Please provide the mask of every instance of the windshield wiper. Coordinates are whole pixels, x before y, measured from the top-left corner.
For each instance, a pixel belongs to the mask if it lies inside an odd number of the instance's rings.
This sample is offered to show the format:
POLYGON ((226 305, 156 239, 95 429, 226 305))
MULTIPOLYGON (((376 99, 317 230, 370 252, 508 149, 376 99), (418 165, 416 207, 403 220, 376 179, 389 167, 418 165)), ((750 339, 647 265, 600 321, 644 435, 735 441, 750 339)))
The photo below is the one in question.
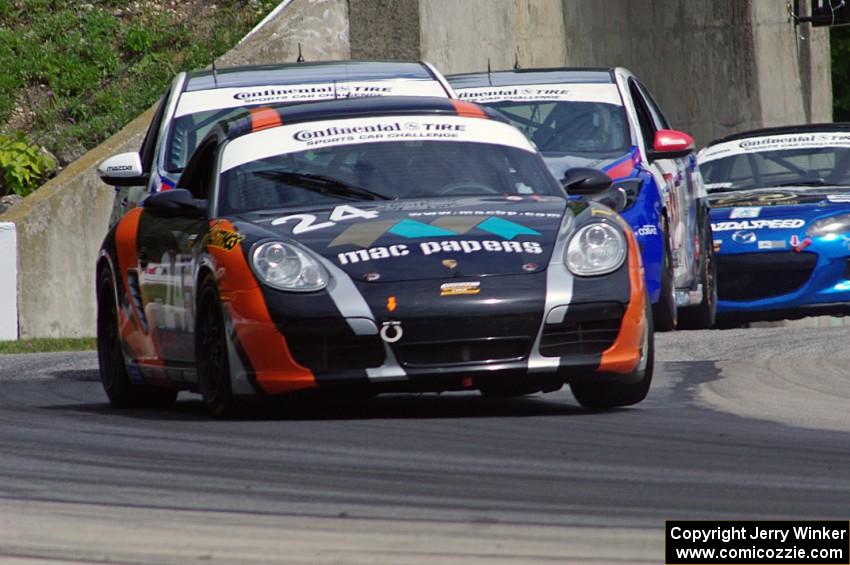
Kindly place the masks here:
POLYGON ((822 179, 815 179, 811 180, 805 180, 767 185, 765 188, 784 187, 807 186, 834 186, 834 183, 830 183, 822 179))
POLYGON ((355 186, 335 178, 317 174, 282 171, 257 171, 252 174, 275 181, 284 182, 293 186, 326 195, 348 198, 355 200, 390 200, 394 199, 383 194, 361 187, 355 186))

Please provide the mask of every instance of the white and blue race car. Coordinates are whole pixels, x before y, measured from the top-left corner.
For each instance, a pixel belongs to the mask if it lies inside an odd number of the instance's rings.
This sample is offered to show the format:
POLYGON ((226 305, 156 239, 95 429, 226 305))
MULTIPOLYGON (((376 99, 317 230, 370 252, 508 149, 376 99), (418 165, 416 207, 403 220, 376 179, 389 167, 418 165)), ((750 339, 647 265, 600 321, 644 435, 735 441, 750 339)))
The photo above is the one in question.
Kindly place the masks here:
POLYGON ((757 320, 793 319, 816 314, 844 315, 850 312, 850 124, 810 125, 765 129, 737 134, 711 143, 699 153, 700 165, 711 200, 711 213, 718 270, 718 318, 724 325, 757 320))

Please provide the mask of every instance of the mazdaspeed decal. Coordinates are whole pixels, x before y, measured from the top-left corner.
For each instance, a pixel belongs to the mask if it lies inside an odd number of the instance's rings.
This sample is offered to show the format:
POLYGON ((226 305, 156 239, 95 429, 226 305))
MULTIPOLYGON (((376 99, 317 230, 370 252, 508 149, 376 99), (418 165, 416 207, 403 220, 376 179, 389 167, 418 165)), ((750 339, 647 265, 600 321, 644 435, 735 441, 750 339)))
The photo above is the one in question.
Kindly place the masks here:
POLYGON ((522 102, 527 101, 577 101, 606 103, 622 106, 622 101, 615 84, 542 84, 503 86, 469 88, 465 89, 455 89, 459 100, 471 101, 479 103, 490 103, 508 101, 522 102))
POLYGON ((410 246, 403 244, 374 247, 338 253, 337 258, 341 265, 353 264, 370 261, 404 257, 414 253, 425 256, 443 253, 461 253, 466 254, 481 253, 508 253, 543 254, 543 249, 540 243, 532 241, 504 241, 486 240, 482 241, 474 240, 443 240, 422 242, 415 246, 410 246))
POLYGON ((803 227, 806 222, 802 219, 766 219, 762 220, 721 221, 712 224, 713 231, 717 232, 722 231, 762 229, 791 229, 803 227))
POLYGON ((299 152, 319 147, 351 145, 363 143, 428 140, 493 144, 511 147, 530 152, 537 152, 521 132, 508 124, 492 120, 455 116, 414 116, 357 118, 283 125, 244 135, 230 141, 223 149, 220 169, 222 173, 246 163, 283 154, 299 152))

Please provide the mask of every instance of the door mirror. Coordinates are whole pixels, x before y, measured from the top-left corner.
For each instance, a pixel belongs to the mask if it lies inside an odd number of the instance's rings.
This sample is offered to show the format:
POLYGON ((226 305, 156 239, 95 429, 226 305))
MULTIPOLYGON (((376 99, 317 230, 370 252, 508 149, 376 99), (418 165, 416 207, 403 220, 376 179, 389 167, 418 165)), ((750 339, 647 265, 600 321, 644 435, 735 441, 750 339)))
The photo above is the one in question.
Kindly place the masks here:
POLYGON ((655 134, 653 147, 648 156, 650 160, 665 159, 673 159, 685 157, 695 150, 695 144, 693 138, 689 135, 683 132, 675 130, 658 130, 655 134))
POLYGON ((98 168, 98 174, 103 182, 112 186, 143 186, 148 183, 149 177, 143 170, 140 154, 137 152, 129 152, 111 156, 101 163, 98 168))
POLYGON ((589 196, 599 194, 605 191, 611 186, 612 180, 608 175, 603 172, 596 169, 584 167, 576 167, 567 170, 561 182, 568 195, 577 196, 589 196))
POLYGON ((179 188, 152 194, 142 201, 142 205, 144 209, 157 213, 171 215, 181 215, 195 217, 202 217, 206 215, 208 206, 208 201, 204 199, 195 199, 189 190, 179 188))

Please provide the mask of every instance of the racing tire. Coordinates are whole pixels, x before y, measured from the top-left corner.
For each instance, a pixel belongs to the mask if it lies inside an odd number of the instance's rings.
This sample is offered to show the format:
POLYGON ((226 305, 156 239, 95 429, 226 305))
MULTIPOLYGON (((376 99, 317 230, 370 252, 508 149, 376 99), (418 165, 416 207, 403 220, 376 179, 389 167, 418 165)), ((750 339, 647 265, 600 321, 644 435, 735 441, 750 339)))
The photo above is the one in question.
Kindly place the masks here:
POLYGON ((224 315, 218 289, 210 274, 203 281, 199 295, 195 329, 195 353, 199 388, 208 412, 211 416, 219 418, 231 418, 239 415, 239 406, 232 391, 224 315))
POLYGON ((671 249, 666 220, 662 220, 662 228, 661 232, 664 240, 660 292, 658 302, 652 305, 652 314, 655 331, 673 331, 677 325, 677 306, 675 292, 675 284, 671 249))
POLYGON ((103 269, 100 274, 97 289, 97 349, 100 379, 111 406, 118 408, 139 407, 163 407, 173 404, 179 391, 172 389, 147 386, 131 383, 121 343, 114 283, 109 269, 103 269))
POLYGON ((697 305, 684 308, 679 312, 677 328, 682 329, 707 329, 713 327, 716 321, 716 312, 718 296, 717 285, 717 268, 713 246, 713 239, 711 229, 704 229, 701 259, 701 280, 703 287, 703 300, 697 305))
POLYGON ((631 405, 641 402, 647 395, 651 384, 654 368, 654 342, 653 319, 647 306, 645 314, 646 329, 642 355, 637 367, 633 373, 626 375, 595 373, 584 378, 570 380, 570 387, 574 396, 582 407, 592 410, 602 410, 631 405))

